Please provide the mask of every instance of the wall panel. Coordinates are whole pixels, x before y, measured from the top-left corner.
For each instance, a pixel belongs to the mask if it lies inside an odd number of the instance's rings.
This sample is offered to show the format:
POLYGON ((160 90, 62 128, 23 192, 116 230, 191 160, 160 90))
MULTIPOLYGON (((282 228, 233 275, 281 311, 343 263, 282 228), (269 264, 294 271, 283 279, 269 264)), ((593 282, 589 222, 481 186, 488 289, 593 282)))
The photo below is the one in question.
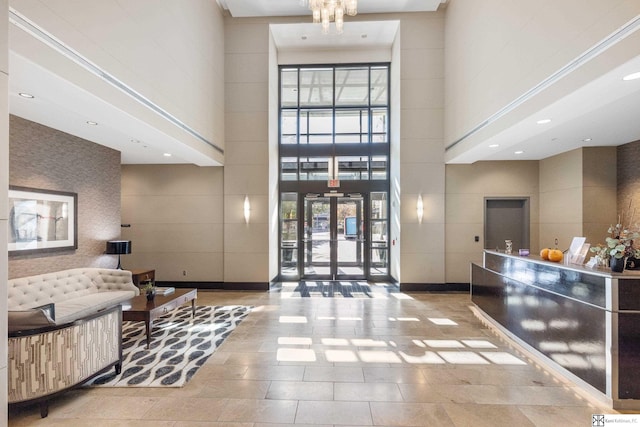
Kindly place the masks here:
POLYGON ((484 209, 485 197, 528 197, 530 209, 530 249, 535 253, 538 249, 538 234, 543 225, 539 223, 539 161, 497 161, 493 162, 477 162, 471 165, 446 165, 446 283, 469 283, 469 262, 482 262, 482 251, 484 247, 484 209), (474 241, 475 236, 479 236, 479 242, 474 241))
POLYGON ((129 269, 156 269, 156 281, 186 281, 219 282, 223 280, 224 214, 223 182, 223 169, 219 167, 199 167, 192 165, 122 165, 122 222, 131 226, 122 229, 122 237, 132 240, 132 254, 123 256, 123 265, 129 269))

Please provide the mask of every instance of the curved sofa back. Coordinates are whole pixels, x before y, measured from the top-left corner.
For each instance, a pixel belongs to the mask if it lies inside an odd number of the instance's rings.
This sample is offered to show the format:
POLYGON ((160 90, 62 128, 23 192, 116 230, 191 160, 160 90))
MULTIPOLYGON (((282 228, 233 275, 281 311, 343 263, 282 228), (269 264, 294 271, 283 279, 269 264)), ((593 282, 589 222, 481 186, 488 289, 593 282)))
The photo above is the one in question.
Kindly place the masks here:
POLYGON ((21 278, 12 279, 8 281, 8 310, 23 310, 69 299, 83 296, 98 292, 104 292, 112 290, 129 290, 138 295, 139 291, 132 281, 131 271, 99 268, 77 268, 21 278))

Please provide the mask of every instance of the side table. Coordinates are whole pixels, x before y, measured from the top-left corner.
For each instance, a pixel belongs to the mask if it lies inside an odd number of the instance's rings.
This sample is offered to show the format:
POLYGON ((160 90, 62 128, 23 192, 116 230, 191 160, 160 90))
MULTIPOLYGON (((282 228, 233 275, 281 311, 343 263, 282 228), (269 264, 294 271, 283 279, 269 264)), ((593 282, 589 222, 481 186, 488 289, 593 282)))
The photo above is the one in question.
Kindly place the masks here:
POLYGON ((134 269, 130 270, 132 274, 132 280, 135 285, 139 287, 141 282, 145 282, 150 280, 155 283, 155 269, 134 269))

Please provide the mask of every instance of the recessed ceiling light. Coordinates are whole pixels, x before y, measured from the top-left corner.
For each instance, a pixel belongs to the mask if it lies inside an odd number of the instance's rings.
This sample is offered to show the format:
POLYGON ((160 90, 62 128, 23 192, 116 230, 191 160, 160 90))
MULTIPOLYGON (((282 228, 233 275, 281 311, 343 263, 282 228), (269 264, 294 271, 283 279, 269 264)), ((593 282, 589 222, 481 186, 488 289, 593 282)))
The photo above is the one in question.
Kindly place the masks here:
POLYGON ((89 125, 93 125, 92 126, 98 125, 98 123, 94 121, 87 121, 85 122, 89 125))
POLYGON ((20 96, 25 98, 32 99, 34 98, 34 96, 28 93, 20 92, 19 95, 20 96))
POLYGON ((303 40, 307 40, 307 36, 306 35, 302 35, 301 38, 303 40))
POLYGON ((366 34, 362 34, 361 37, 363 39, 365 39, 369 36, 366 34))
POLYGON ((523 154, 525 152, 521 150, 517 150, 519 151, 515 151, 514 154, 519 155, 519 154, 523 154))
POLYGON ((493 144, 489 145, 489 148, 495 148, 499 147, 499 144, 493 144))
POLYGON ((141 142, 140 140, 134 139, 129 140, 133 143, 137 144, 141 142))
POLYGON ((166 157, 171 157, 172 155, 173 154, 167 153, 162 154, 166 157))
POLYGON ((592 138, 587 138, 583 139, 583 142, 588 142, 592 141, 592 138))
POLYGON ((540 124, 546 124, 551 122, 553 120, 549 119, 541 119, 543 120, 539 120, 535 123, 540 124))
POLYGON ((624 77, 623 78, 624 81, 628 81, 633 80, 640 79, 640 72, 636 72, 628 75, 624 77))

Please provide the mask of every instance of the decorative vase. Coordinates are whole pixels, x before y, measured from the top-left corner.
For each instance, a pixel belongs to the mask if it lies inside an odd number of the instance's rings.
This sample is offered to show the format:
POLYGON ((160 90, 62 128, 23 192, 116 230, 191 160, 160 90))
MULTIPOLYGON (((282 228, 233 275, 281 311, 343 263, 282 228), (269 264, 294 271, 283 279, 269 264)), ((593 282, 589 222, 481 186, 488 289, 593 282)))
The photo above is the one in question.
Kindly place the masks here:
POLYGON ((512 253, 513 245, 512 240, 505 240, 505 254, 510 254, 512 253))
POLYGON ((612 272, 621 273, 624 271, 626 260, 623 256, 622 258, 611 257, 610 260, 610 264, 611 270, 612 272))
POLYGON ((153 301, 155 297, 156 293, 156 290, 154 289, 147 291, 146 296, 147 300, 149 301, 153 301))

